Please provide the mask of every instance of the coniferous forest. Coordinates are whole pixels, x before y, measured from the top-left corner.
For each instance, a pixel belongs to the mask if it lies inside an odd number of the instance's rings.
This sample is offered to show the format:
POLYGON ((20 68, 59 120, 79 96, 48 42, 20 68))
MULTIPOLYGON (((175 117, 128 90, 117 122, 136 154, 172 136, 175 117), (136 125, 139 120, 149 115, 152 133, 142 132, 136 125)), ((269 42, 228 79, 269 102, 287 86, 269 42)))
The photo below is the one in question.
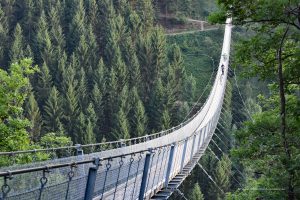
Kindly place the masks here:
MULTIPOLYGON (((31 142, 36 142, 49 133, 53 135, 70 137, 73 142, 83 144, 141 136, 168 128, 181 122, 191 103, 191 77, 186 74, 180 50, 176 45, 167 46, 166 39, 163 29, 155 24, 155 10, 150 0, 137 1, 85 0, 46 0, 40 1, 28 0, 24 1, 6 0, 0 3, 0 20, 1 44, 0 65, 5 71, 13 63, 27 57, 32 59, 32 65, 37 65, 37 72, 30 76, 30 93, 24 103, 24 116, 30 121, 31 126, 28 130, 31 142)), ((0 147, 1 151, 8 150, 16 150, 20 147, 7 144, 0 147)))

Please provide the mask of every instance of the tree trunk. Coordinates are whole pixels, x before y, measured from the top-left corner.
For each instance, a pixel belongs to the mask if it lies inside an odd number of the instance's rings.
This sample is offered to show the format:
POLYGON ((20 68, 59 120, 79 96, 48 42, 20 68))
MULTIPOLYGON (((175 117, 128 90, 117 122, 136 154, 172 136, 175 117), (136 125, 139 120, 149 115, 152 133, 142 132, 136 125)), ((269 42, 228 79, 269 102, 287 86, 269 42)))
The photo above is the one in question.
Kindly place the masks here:
POLYGON ((282 50, 285 38, 286 38, 289 28, 290 27, 287 27, 281 40, 281 42, 279 48, 277 52, 278 66, 278 76, 279 82, 280 102, 280 122, 281 120, 280 126, 280 130, 283 142, 283 144, 286 156, 288 161, 286 165, 287 170, 289 174, 288 181, 288 200, 295 200, 294 189, 292 182, 293 177, 294 175, 294 171, 289 169, 289 165, 291 161, 291 154, 286 135, 286 104, 284 79, 283 75, 282 56, 282 50))

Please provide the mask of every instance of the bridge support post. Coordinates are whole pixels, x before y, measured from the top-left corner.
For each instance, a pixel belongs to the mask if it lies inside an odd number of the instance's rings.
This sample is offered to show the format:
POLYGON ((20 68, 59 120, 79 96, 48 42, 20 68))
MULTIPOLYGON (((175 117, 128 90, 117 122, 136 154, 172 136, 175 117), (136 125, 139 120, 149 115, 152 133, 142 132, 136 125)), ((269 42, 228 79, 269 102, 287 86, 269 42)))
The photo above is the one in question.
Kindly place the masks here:
POLYGON ((146 155, 144 167, 142 179, 140 190, 139 196, 139 200, 143 200, 144 198, 144 196, 147 184, 148 173, 150 165, 150 161, 151 155, 152 154, 148 153, 146 155))
MULTIPOLYGON (((84 152, 82 148, 81 144, 77 144, 75 145, 76 147, 76 157, 77 155, 76 160, 78 161, 82 161, 83 159, 84 152)), ((79 165, 78 172, 80 176, 86 175, 85 174, 85 169, 84 165, 80 166, 79 165)))
POLYGON ((188 139, 186 139, 184 145, 183 154, 182 152, 181 166, 180 171, 182 171, 184 166, 184 162, 186 154, 187 147, 188 139))
POLYGON ((75 145, 76 147, 76 156, 80 156, 84 155, 83 148, 82 150, 81 144, 77 144, 75 145))
POLYGON ((175 146, 174 144, 172 145, 171 146, 169 157, 167 168, 165 180, 165 182, 164 186, 167 187, 169 180, 170 175, 173 162, 174 156, 174 152, 175 146))
POLYGON ((87 182, 86 187, 84 200, 91 200, 93 199, 93 195, 95 184, 97 173, 97 171, 99 167, 100 163, 100 159, 98 158, 96 158, 94 162, 95 167, 90 167, 89 170, 87 182))
POLYGON ((196 136, 196 133, 193 137, 193 142, 190 156, 190 161, 192 159, 194 151, 195 143, 197 134, 196 136))
POLYGON ((203 128, 199 131, 199 135, 198 146, 198 150, 196 151, 200 151, 200 149, 202 145, 201 141, 203 133, 203 128))

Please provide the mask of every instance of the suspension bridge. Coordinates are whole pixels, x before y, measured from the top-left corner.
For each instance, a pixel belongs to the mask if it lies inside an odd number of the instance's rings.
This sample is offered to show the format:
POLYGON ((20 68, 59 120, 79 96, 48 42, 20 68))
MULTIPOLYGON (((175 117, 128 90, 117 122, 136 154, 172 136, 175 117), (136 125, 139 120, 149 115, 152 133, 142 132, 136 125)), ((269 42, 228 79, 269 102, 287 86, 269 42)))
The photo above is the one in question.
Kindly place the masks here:
POLYGON ((174 192, 182 193, 177 189, 196 165, 202 167, 198 162, 208 147, 216 129, 221 113, 226 87, 230 51, 232 23, 230 18, 226 21, 222 51, 217 74, 208 98, 200 110, 188 120, 177 126, 165 131, 141 137, 118 141, 85 145, 78 145, 58 148, 10 152, 0 152, 0 156, 8 156, 13 160, 19 155, 34 155, 45 152, 55 152, 56 158, 48 161, 33 162, 29 164, 15 165, 0 169, 0 183, 1 189, 0 200, 39 199, 45 199, 58 200, 63 199, 94 200, 161 199, 167 199, 174 192), (75 156, 68 155, 73 149, 77 150, 75 156), (84 149, 89 149, 87 154, 84 154, 84 149))

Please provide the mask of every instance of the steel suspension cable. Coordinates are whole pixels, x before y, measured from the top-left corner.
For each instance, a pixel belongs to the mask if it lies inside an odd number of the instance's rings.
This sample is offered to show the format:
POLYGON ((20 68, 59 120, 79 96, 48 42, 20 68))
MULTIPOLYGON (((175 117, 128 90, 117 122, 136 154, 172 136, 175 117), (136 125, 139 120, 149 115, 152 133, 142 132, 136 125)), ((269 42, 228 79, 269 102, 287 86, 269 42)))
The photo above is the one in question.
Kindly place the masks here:
POLYGON ((208 177, 215 185, 224 195, 225 193, 218 185, 215 181, 208 173, 200 163, 197 163, 197 164, 203 171, 208 177))

